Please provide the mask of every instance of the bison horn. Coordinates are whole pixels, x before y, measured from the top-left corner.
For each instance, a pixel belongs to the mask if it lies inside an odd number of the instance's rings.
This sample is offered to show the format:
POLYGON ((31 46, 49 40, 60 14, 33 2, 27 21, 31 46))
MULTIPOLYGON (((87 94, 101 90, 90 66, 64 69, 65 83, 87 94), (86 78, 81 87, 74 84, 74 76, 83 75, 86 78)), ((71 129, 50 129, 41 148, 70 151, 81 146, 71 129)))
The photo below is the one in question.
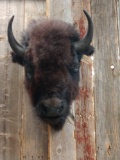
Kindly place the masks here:
POLYGON ((83 10, 87 18, 88 22, 88 30, 86 34, 80 41, 76 42, 75 43, 75 48, 77 52, 80 52, 86 50, 89 46, 92 40, 93 36, 93 24, 91 18, 88 13, 84 10, 83 10))
POLYGON ((26 49, 21 46, 16 40, 13 34, 12 28, 12 24, 14 17, 13 15, 9 22, 8 27, 8 34, 7 32, 8 36, 8 40, 11 47, 15 53, 22 57, 23 57, 26 50, 26 49))

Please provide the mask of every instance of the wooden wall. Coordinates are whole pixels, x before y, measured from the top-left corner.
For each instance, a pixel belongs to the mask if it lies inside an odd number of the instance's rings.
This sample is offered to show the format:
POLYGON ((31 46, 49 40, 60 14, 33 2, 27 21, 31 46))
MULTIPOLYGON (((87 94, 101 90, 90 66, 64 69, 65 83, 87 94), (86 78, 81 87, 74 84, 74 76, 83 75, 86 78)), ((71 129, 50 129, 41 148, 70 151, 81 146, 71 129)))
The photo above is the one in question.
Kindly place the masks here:
POLYGON ((120 160, 120 122, 120 95, 120 64, 119 41, 120 4, 119 0, 59 0, 1 0, 0 3, 0 160, 120 160), (64 21, 69 22, 75 25, 77 29, 81 31, 81 37, 83 37, 87 28, 87 22, 82 10, 85 9, 92 17, 94 25, 94 33, 93 44, 95 47, 95 54, 93 58, 84 56, 81 63, 80 94, 71 107, 71 114, 74 115, 74 120, 69 116, 62 131, 56 132, 49 126, 40 121, 36 116, 30 102, 24 86, 24 68, 11 62, 10 52, 11 48, 9 47, 6 34, 8 22, 11 16, 15 15, 14 23, 13 27, 14 33, 19 42, 21 33, 31 19, 48 18, 60 19, 64 21))
POLYGON ((119 36, 120 27, 119 20, 119 13, 120 5, 119 1, 115 0, 98 0, 96 1, 92 1, 91 5, 95 31, 94 34, 94 39, 93 44, 94 44, 96 48, 96 52, 94 64, 95 75, 94 79, 95 79, 94 83, 95 87, 94 86, 95 104, 96 126, 96 147, 97 159, 100 160, 119 160, 120 158, 120 102, 120 54, 119 49, 120 51, 119 36))

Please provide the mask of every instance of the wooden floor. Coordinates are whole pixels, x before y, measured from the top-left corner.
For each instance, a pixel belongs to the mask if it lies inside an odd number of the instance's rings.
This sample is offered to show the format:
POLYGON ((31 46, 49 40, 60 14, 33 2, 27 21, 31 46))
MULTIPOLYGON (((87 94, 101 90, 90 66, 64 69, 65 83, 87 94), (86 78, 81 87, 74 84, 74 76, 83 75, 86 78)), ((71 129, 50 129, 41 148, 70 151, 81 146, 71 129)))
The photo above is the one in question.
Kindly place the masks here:
POLYGON ((0 0, 0 160, 120 160, 120 51, 120 5, 119 0, 67 0, 63 1, 57 0, 0 0), (65 125, 62 131, 56 132, 37 118, 31 105, 24 86, 24 68, 11 62, 10 51, 11 51, 7 39, 7 28, 8 22, 12 15, 15 15, 13 28, 15 36, 19 42, 21 33, 31 19, 48 18, 60 19, 64 21, 69 22, 75 25, 77 29, 81 31, 81 37, 85 34, 87 27, 87 22, 82 10, 84 9, 90 13, 94 24, 94 33, 93 44, 95 48, 95 53, 94 57, 90 57, 84 56, 81 63, 81 70, 80 93, 73 105, 71 107, 71 112, 75 118, 74 120, 69 116, 65 125))

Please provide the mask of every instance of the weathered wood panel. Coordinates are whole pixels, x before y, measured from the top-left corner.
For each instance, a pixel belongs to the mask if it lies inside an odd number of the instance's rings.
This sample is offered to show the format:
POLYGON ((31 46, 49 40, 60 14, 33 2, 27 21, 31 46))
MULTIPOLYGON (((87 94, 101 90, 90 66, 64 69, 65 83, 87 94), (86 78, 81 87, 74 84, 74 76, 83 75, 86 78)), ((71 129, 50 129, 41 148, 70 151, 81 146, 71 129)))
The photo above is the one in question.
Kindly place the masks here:
MULTIPOLYGON (((76 146, 75 140, 74 133, 75 128, 73 120, 69 117, 63 130, 58 133, 49 128, 49 147, 47 144, 48 139, 47 128, 45 124, 38 120, 33 112, 33 109, 31 105, 27 94, 24 88, 23 81, 24 83, 24 74, 22 67, 18 67, 18 65, 12 64, 9 55, 9 63, 10 67, 6 68, 6 72, 10 75, 10 86, 8 85, 6 86, 7 82, 5 81, 6 88, 8 87, 11 96, 10 97, 8 103, 10 102, 11 104, 16 106, 16 111, 14 106, 13 108, 15 112, 11 111, 12 116, 16 115, 17 121, 15 118, 15 123, 17 123, 18 130, 17 134, 19 133, 18 138, 18 147, 14 148, 17 150, 13 150, 12 144, 10 144, 12 152, 14 151, 16 154, 11 153, 12 157, 8 156, 9 158, 14 160, 15 155, 17 155, 17 159, 47 159, 47 156, 50 159, 72 159, 70 160, 76 159, 76 146), (14 77, 16 77, 16 82, 14 81, 14 77), (19 83, 20 85, 19 91, 18 89, 19 83), (15 93, 17 89, 18 93, 15 93), (47 150, 47 146, 49 149, 49 151, 47 150), (46 155, 48 151, 49 155, 46 155), (16 95, 16 99, 14 98, 16 95), (12 93, 11 91, 12 88, 12 93)), ((13 29, 14 27, 14 32, 18 40, 20 34, 20 30, 22 31, 24 25, 25 27, 32 18, 38 19, 36 18, 45 16, 45 6, 47 9, 47 16, 53 18, 60 19, 69 22, 73 23, 73 18, 77 17, 73 14, 79 15, 74 6, 75 11, 73 13, 72 9, 73 5, 73 1, 68 1, 70 0, 60 2, 62 1, 47 0, 47 7, 45 1, 24 1, 10 1, 7 5, 10 8, 10 13, 7 14, 10 16, 16 14, 15 19, 13 29), (22 12, 17 12, 22 9, 22 12), (19 30, 18 28, 19 25, 19 30)), ((6 75, 3 71, 3 79, 7 79, 6 75)), ((15 137, 11 130, 10 133, 15 137)), ((84 152, 80 152, 80 154, 84 154, 84 152)), ((4 7, 7 6, 4 2, 4 7)), ((86 65, 83 61, 83 66, 86 65)), ((85 30, 83 31, 82 33, 83 35, 85 30)), ((6 66, 6 60, 5 62, 5 68, 6 66)), ((79 152, 79 148, 77 154, 77 156, 79 152)), ((11 127, 9 125, 7 128, 11 127)), ((80 158, 79 155, 77 158, 80 158)), ((3 84, 3 80, 1 84, 3 84)), ((91 87, 91 80, 90 83, 91 87)), ((84 23, 83 26, 84 29, 84 23)), ((90 70, 91 72, 91 67, 90 70)))
MULTIPOLYGON (((22 140, 21 144, 22 146, 21 159, 30 160, 47 160, 48 154, 48 130, 47 125, 42 122, 36 115, 34 111, 34 109, 30 102, 30 100, 28 94, 27 94, 24 86, 23 95, 22 117, 22 131, 21 140, 22 140)), ((45 17, 46 11, 46 2, 43 0, 39 1, 39 0, 32 1, 26 0, 24 4, 25 8, 24 13, 24 18, 25 19, 24 23, 26 27, 30 20, 35 19, 33 18, 37 19, 45 17)))
MULTIPOLYGON (((81 63, 81 67, 80 74, 81 72, 80 79, 80 92, 78 98, 77 98, 75 107, 76 111, 76 115, 75 120, 76 128, 75 133, 76 139, 76 143, 77 149, 76 147, 77 156, 76 160, 94 160, 96 159, 95 142, 95 128, 94 105, 93 86, 93 79, 92 74, 93 70, 93 66, 92 62, 91 57, 84 56, 81 63)), ((75 26, 79 29, 81 34, 81 38, 85 35, 87 28, 88 24, 85 15, 83 15, 83 9, 84 9, 90 13, 90 2, 89 0, 79 1, 74 0, 73 3, 73 12, 74 16, 73 17, 75 26)))
POLYGON ((120 68, 119 49, 119 45, 118 16, 118 12, 117 1, 115 0, 98 0, 94 1, 92 0, 92 12, 94 24, 94 42, 93 42, 96 48, 95 61, 95 66, 94 64, 95 70, 95 97, 96 119, 96 142, 97 156, 97 160, 119 160, 120 158, 120 93, 120 68))
MULTIPOLYGON (((6 139, 5 134, 6 130, 5 132, 5 126, 4 128, 5 122, 5 118, 4 114, 6 106, 5 105, 5 93, 6 77, 6 73, 5 75, 6 69, 6 64, 5 66, 6 60, 6 52, 4 52, 6 48, 6 44, 5 42, 6 40, 5 27, 2 27, 1 25, 0 30, 0 159, 3 159, 4 155, 4 148, 6 147, 5 140, 6 139)), ((4 19, 1 17, 4 17, 6 15, 5 10, 6 12, 6 8, 5 8, 7 3, 5 1, 3 5, 2 6, 0 2, 0 10, 4 7, 4 8, 1 13, 0 16, 0 20, 2 24, 5 24, 6 23, 4 19)))
MULTIPOLYGON (((67 136, 66 139, 65 139, 68 143, 64 143, 64 138, 62 134, 62 141, 60 139, 59 134, 61 135, 61 134, 62 133, 56 134, 56 140, 53 133, 52 136, 54 140, 52 141, 52 145, 50 145, 53 154, 51 154, 51 159, 65 159, 65 157, 68 159, 79 159, 83 160, 87 158, 88 159, 95 159, 95 134, 94 129, 95 131, 94 120, 94 109, 93 100, 92 79, 92 62, 89 58, 84 58, 82 64, 81 69, 83 76, 81 76, 81 80, 80 95, 77 102, 75 106, 76 110, 76 128, 75 135, 77 143, 77 150, 76 150, 77 154, 77 157, 75 157, 76 154, 72 154, 71 150, 76 149, 76 148, 74 148, 68 144, 69 140, 70 141, 74 143, 73 137, 70 137, 68 134, 68 141, 67 141, 67 136), (68 156, 65 149, 62 149, 67 146, 69 146, 69 149, 68 156), (57 153, 57 147, 55 146, 61 147, 61 149, 60 154, 57 153), (58 145, 63 142, 62 147, 58 145), (83 141, 79 142, 81 137, 83 141), (82 117, 82 120, 80 120, 80 117, 82 117), (56 148, 56 149, 53 150, 52 148, 56 148), (61 151, 65 150, 64 151, 64 152, 61 151)), ((63 2, 51 0, 52 1, 48 1, 48 12, 49 17, 60 19, 61 19, 68 22, 74 23, 78 29, 80 26, 81 35, 82 37, 85 33, 85 22, 84 24, 85 16, 84 19, 81 15, 83 6, 85 5, 87 10, 90 10, 90 2, 88 1, 85 3, 81 1, 65 1, 63 2), (74 18, 74 22, 73 21, 74 18)), ((68 130, 66 126, 65 126, 63 130, 65 134, 66 129, 68 130)), ((72 131, 72 129, 69 125, 68 129, 72 131)))
MULTIPOLYGON (((49 128, 49 159, 52 160, 64 160, 62 159, 76 160, 76 145, 74 136, 74 132, 75 128, 73 120, 69 117, 68 118, 64 127, 62 131, 58 132, 55 132, 53 129, 49 128)), ((68 22, 73 23, 72 11, 71 10, 72 5, 71 0, 62 1, 56 0, 47 0, 47 16, 50 18, 62 20, 68 22)))
MULTIPOLYGON (((20 140, 21 120, 21 71, 18 66, 14 65, 16 64, 11 64, 10 56, 9 54, 10 50, 9 50, 7 41, 6 32, 7 27, 9 18, 14 14, 18 17, 21 15, 18 11, 17 13, 18 8, 18 4, 19 4, 19 8, 23 13, 23 1, 18 2, 14 3, 14 1, 10 0, 12 1, 0 1, 0 16, 1 28, 0 26, 1 37, 3 37, 0 42, 1 43, 0 47, 1 51, 0 54, 0 61, 3 63, 0 63, 1 67, 0 68, 3 69, 1 77, 1 86, 0 90, 4 91, 3 92, 1 104, 2 106, 0 109, 1 110, 0 121, 0 144, 2 144, 0 151, 0 159, 3 160, 20 159, 20 140)), ((16 18, 17 24, 18 25, 20 30, 22 27, 22 23, 18 20, 20 19, 16 18)), ((15 34, 16 32, 18 30, 15 30, 15 34)))
POLYGON ((54 19, 58 19, 68 22, 72 23, 73 22, 72 9, 71 11, 72 7, 72 0, 58 1, 60 0, 46 0, 47 4, 47 8, 46 12, 47 16, 54 19))
MULTIPOLYGON (((27 95, 23 85, 23 71, 21 67, 20 68, 20 78, 21 82, 20 93, 18 98, 16 98, 16 101, 20 107, 17 108, 20 109, 20 114, 18 120, 20 119, 20 134, 19 138, 20 142, 19 141, 20 148, 18 147, 19 154, 21 159, 34 159, 38 158, 47 159, 47 153, 46 155, 47 147, 47 135, 46 126, 41 124, 37 120, 34 115, 32 108, 29 101, 28 95, 27 95), (43 148, 40 147, 43 146, 43 148), (37 126, 39 125, 40 127, 37 126), (45 148, 46 150, 43 149, 45 148)), ((49 158, 52 159, 76 159, 76 151, 74 135, 74 122, 68 118, 67 122, 62 132, 56 133, 53 130, 49 129, 49 148, 50 146, 49 152, 50 150, 49 158)), ((19 15, 20 19, 17 21, 20 21, 22 28, 23 26, 23 21, 25 27, 26 25, 30 19, 38 17, 42 15, 44 16, 45 10, 45 2, 40 0, 40 4, 38 1, 25 1, 23 4, 23 1, 10 1, 11 5, 11 9, 10 10, 11 14, 13 14, 18 15, 17 11, 19 11, 20 7, 19 3, 21 4, 24 10, 19 15), (14 6, 11 2, 15 3, 14 6), (41 11, 42 9, 42 13, 41 15, 41 11), (14 7, 15 4, 15 9, 14 7)), ((73 23, 73 18, 76 18, 75 13, 78 17, 79 14, 75 6, 75 2, 71 1, 66 1, 61 3, 60 1, 54 1, 50 0, 52 1, 47 1, 47 15, 50 17, 64 20, 65 21, 73 23), (75 10, 72 13, 72 5, 75 10)), ((79 152, 79 146, 77 152, 77 156, 78 159, 83 156, 85 147, 84 146, 86 142, 86 141, 82 144, 83 150, 79 152), (80 153, 80 157, 79 155, 78 153, 80 153)), ((15 75, 15 77, 19 77, 17 72, 12 67, 11 71, 9 67, 9 71, 7 68, 7 72, 9 72, 11 76, 15 75)), ((84 60, 83 61, 81 70, 86 66, 87 66, 84 60)), ((15 30, 17 30, 18 23, 17 22, 14 26, 15 30)), ((9 63, 14 66, 15 66, 16 70, 18 66, 11 63, 10 59, 9 63)), ((83 133, 83 137, 88 134, 88 131, 83 133)), ((81 27, 81 25, 83 21, 79 21, 77 18, 77 22, 79 22, 81 27)), ((11 95, 10 100, 12 100, 11 96, 12 97, 15 97, 13 93, 11 93, 11 95)), ((87 67, 89 71, 87 73, 91 72, 91 68, 87 67)), ((83 26, 82 34, 84 34, 84 23, 83 26)), ((91 79, 89 84, 91 88, 92 85, 91 81, 91 79)), ((81 112, 80 115, 76 115, 76 119, 80 116, 81 116, 81 112)), ((18 86, 18 85, 14 83, 14 87, 18 86)), ((12 113, 16 114, 16 116, 17 111, 13 112, 12 113)), ((77 135, 81 134, 81 130, 77 135)), ((14 90, 13 86, 10 87, 12 88, 14 92, 14 90)), ((79 107, 80 103, 79 104, 75 106, 79 107)), ((18 30, 22 29, 20 26, 18 30)), ((86 87, 86 83, 85 82, 84 87, 86 87)), ((85 96, 86 92, 82 94, 85 96)), ((18 32, 14 34, 19 34, 19 32, 18 32)), ((81 105, 82 108, 85 105, 81 105)), ((78 125, 77 120, 76 122, 78 125)), ((89 98, 92 99, 92 97, 89 98)), ((85 117, 85 115, 82 116, 85 117)), ((92 130, 91 133, 93 133, 92 130)), ((78 2, 77 5, 79 4, 78 2)), ((79 23, 78 26, 79 28, 79 23)), ((90 63, 91 65, 91 60, 90 63)), ((77 130, 78 132, 78 127, 77 130)), ((78 147, 78 142, 77 145, 78 147)), ((18 156, 17 152, 16 153, 18 156)))
POLYGON ((24 86, 24 75, 23 68, 20 66, 11 62, 10 50, 11 50, 8 44, 7 39, 7 28, 8 22, 12 15, 15 15, 15 19, 14 21, 13 28, 15 36, 19 41, 20 37, 22 29, 23 31, 23 26, 26 26, 27 22, 34 17, 43 17, 45 13, 46 8, 45 1, 28 1, 18 0, 20 1, 10 0, 11 1, 5 0, 7 1, 0 1, 0 20, 2 24, 0 30, 0 51, 1 49, 0 56, 0 77, 1 75, 0 82, 0 112, 0 149, 1 147, 0 154, 0 159, 3 160, 8 159, 6 160, 33 159, 47 159, 47 147, 48 149, 47 140, 47 125, 42 125, 40 121, 38 121, 32 110, 33 107, 31 106, 26 92, 24 86))

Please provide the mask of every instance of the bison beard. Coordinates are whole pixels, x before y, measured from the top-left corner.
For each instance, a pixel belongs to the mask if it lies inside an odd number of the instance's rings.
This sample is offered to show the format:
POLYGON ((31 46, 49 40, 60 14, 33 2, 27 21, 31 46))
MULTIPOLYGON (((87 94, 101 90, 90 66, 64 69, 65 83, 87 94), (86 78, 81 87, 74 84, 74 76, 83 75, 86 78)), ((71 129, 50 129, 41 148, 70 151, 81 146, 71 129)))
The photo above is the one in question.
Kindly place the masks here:
POLYGON ((94 48, 89 44, 92 40, 93 31, 92 22, 88 14, 84 11, 88 20, 89 25, 87 34, 82 40, 79 38, 79 34, 71 24, 56 20, 37 20, 39 21, 34 20, 30 23, 26 31, 23 32, 22 38, 21 45, 16 41, 13 35, 12 30, 12 22, 14 17, 12 17, 9 23, 8 28, 8 38, 10 45, 14 52, 12 52, 12 58, 13 62, 16 62, 20 64, 25 67, 25 82, 26 88, 30 96, 32 103, 36 110, 37 115, 44 121, 50 124, 54 129, 58 130, 62 129, 66 119, 69 114, 71 104, 78 94, 79 88, 79 65, 83 54, 90 55, 94 52, 94 48))

